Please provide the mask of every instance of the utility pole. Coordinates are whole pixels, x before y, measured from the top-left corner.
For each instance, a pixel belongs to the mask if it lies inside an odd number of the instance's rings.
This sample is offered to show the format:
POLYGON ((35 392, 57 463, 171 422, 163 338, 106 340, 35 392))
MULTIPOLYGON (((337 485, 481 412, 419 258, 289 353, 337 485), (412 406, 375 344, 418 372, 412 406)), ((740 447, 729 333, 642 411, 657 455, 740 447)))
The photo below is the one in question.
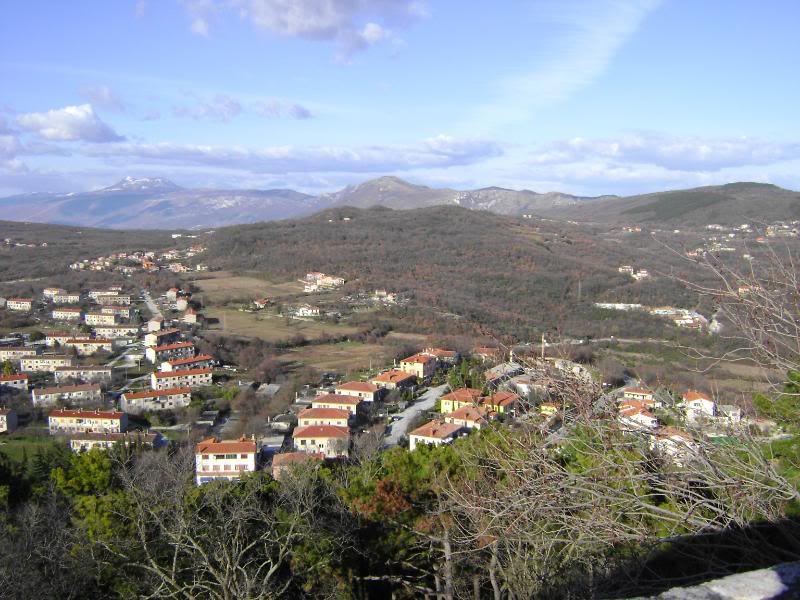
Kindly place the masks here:
POLYGON ((541 358, 543 362, 545 359, 545 337, 543 332, 541 339, 541 358))

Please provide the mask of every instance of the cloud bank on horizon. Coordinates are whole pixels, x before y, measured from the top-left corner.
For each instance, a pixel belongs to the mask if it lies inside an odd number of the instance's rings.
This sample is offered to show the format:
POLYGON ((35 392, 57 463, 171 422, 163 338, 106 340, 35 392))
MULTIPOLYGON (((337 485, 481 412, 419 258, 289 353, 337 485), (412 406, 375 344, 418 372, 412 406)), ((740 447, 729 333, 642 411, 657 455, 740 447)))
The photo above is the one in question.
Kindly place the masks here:
POLYGON ((166 176, 186 186, 245 187, 292 187, 311 192, 330 191, 375 175, 394 174, 423 183, 464 188, 492 185, 592 195, 633 193, 742 180, 765 181, 800 189, 800 129, 794 104, 800 85, 784 68, 800 58, 800 42, 790 29, 800 13, 795 2, 779 0, 768 5, 688 3, 677 0, 562 0, 512 1, 500 7, 446 0, 142 0, 96 5, 86 18, 77 19, 68 6, 35 0, 8 7, 0 71, 6 85, 0 95, 0 195, 32 191, 75 191, 101 187, 126 175, 166 176), (744 28, 750 43, 746 44, 736 32, 744 28))

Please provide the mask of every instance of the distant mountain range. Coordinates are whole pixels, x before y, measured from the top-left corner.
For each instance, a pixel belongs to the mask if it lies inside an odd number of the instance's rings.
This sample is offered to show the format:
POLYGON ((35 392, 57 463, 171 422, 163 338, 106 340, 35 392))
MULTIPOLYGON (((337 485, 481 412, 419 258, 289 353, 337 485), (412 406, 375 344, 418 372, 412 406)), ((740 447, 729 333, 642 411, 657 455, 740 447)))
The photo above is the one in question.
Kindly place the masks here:
POLYGON ((338 192, 314 196, 288 189, 254 190, 193 189, 181 187, 164 178, 125 178, 112 186, 91 192, 25 194, 0 199, 0 216, 12 220, 124 229, 139 228, 176 229, 231 225, 306 216, 324 209, 340 206, 363 208, 379 206, 400 210, 449 205, 513 216, 528 215, 579 221, 634 223, 655 222, 718 222, 723 224, 750 221, 800 218, 800 194, 771 185, 744 183, 626 197, 610 196, 584 197, 555 192, 542 193, 493 187, 464 191, 415 185, 396 177, 386 176, 345 188, 338 192))

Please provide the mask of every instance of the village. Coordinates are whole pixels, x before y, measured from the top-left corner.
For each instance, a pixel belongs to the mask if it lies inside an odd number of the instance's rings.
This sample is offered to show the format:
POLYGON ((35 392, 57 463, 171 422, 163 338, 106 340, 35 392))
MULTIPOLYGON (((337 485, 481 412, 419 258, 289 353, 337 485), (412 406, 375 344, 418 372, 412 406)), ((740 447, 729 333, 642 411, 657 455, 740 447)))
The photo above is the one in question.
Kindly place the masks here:
MULTIPOLYGON (((205 324, 201 304, 190 292, 174 287, 153 299, 150 291, 118 285, 77 291, 46 286, 38 297, 6 298, 0 310, 35 315, 43 329, 41 335, 21 334, 0 338, 0 433, 44 435, 63 441, 74 453, 122 446, 156 450, 172 445, 194 445, 197 485, 220 479, 236 479, 249 472, 267 469, 276 477, 293 465, 327 461, 345 461, 369 438, 383 447, 404 446, 413 451, 420 446, 449 444, 485 427, 512 427, 523 422, 555 435, 568 415, 579 408, 555 392, 554 382, 573 379, 591 396, 600 415, 609 405, 618 426, 628 435, 637 436, 654 451, 678 461, 690 455, 697 439, 728 439, 741 433, 776 436, 775 423, 747 417, 737 405, 695 390, 649 389, 633 380, 618 388, 605 388, 594 371, 563 357, 543 356, 520 355, 500 344, 461 352, 448 348, 421 346, 414 353, 349 379, 333 373, 307 385, 284 412, 273 416, 260 432, 232 437, 238 416, 219 402, 220 397, 252 388, 251 382, 238 378, 236 365, 222 364, 210 354, 198 352, 196 333, 205 324)), ((345 278, 314 272, 301 279, 305 293, 341 288, 345 278)), ((356 305, 403 303, 403 296, 383 290, 346 297, 356 305)), ((178 253, 109 256, 102 268, 116 269, 119 261, 176 260, 178 253)), ((296 318, 320 316, 309 304, 293 313, 296 318)), ((261 310, 273 302, 270 298, 254 298, 251 310, 261 310)), ((260 385, 255 394, 273 394, 280 384, 260 385)), ((618 310, 641 310, 640 305, 619 305, 618 310)), ((660 309, 669 318, 692 319, 660 309)))

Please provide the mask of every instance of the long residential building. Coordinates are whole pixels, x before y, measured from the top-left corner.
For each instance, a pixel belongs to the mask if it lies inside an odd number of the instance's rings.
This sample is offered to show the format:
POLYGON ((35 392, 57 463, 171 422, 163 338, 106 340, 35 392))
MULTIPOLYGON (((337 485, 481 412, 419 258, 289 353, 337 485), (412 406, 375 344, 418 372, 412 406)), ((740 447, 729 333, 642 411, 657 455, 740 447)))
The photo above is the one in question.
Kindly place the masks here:
POLYGON ((48 417, 50 434, 67 434, 92 432, 107 433, 126 432, 128 425, 127 413, 117 411, 83 410, 58 409, 50 412, 48 417))
POLYGON ((369 382, 351 381, 342 383, 336 386, 335 390, 337 394, 356 397, 364 401, 371 402, 378 399, 379 391, 379 387, 369 382))
POLYGON ((135 414, 147 411, 174 410, 188 406, 191 401, 191 388, 187 387, 178 387, 159 390, 151 390, 131 392, 125 392, 121 397, 121 407, 124 411, 135 414))
POLYGON ((24 373, 19 374, 5 375, 0 375, 0 387, 11 387, 23 391, 27 391, 29 382, 28 374, 24 373))
POLYGON ((352 414, 349 410, 336 408, 309 408, 300 412, 298 416, 298 425, 302 427, 313 425, 332 425, 342 427, 348 427, 352 414))
POLYGON ((358 411, 359 406, 362 401, 359 397, 339 394, 323 394, 316 396, 312 402, 312 408, 329 408, 344 409, 355 415, 358 411))
POLYGON ((114 325, 112 326, 97 326, 93 328, 95 333, 98 337, 111 339, 128 338, 137 338, 141 330, 138 326, 128 325, 114 325))
POLYGON ((115 315, 121 318, 126 319, 130 319, 131 315, 131 309, 129 306, 107 305, 109 306, 104 306, 100 309, 101 314, 108 314, 115 315))
POLYGON ((45 334, 45 342, 46 346, 51 347, 58 345, 62 345, 66 340, 71 339, 76 337, 76 333, 72 332, 50 332, 45 334))
POLYGON ((131 303, 131 295, 115 294, 113 295, 102 295, 97 297, 96 300, 98 304, 107 306, 108 305, 125 305, 129 306, 131 303))
POLYGON ((157 346, 148 346, 145 351, 145 355, 148 360, 154 364, 160 362, 175 359, 189 358, 195 356, 195 347, 193 342, 187 341, 183 342, 178 342, 157 346))
POLYGON ((47 355, 27 357, 20 359, 20 370, 27 372, 54 372, 57 367, 74 366, 75 362, 75 358, 68 355, 61 355, 51 354, 47 355))
POLYGON ((104 326, 116 325, 118 318, 115 314, 107 314, 100 312, 87 312, 84 318, 86 325, 95 326, 99 325, 104 326))
POLYGON ((255 441, 242 438, 238 440, 222 441, 215 438, 209 438, 197 443, 195 455, 196 483, 199 485, 220 479, 233 480, 239 479, 244 473, 254 472, 257 467, 257 449, 255 441))
POLYGON ((180 371, 164 372, 156 372, 151 374, 151 387, 155 390, 160 390, 178 387, 189 387, 191 388, 211 385, 213 381, 211 368, 204 368, 202 369, 192 369, 180 371))
POLYGON ((76 366, 74 367, 57 367, 54 372, 54 376, 56 383, 61 383, 70 379, 82 381, 89 383, 108 382, 112 381, 112 368, 100 366, 76 366))
POLYGON ((213 366, 214 360, 212 356, 208 355, 198 355, 192 357, 170 360, 162 362, 160 368, 161 371, 174 371, 190 369, 205 368, 209 368, 213 366))
POLYGON ((32 310, 33 302, 32 298, 9 298, 6 303, 6 307, 8 310, 17 311, 29 312, 32 310))
POLYGON ((81 293, 75 293, 65 292, 61 291, 61 292, 51 295, 51 300, 56 304, 75 304, 80 302, 81 297, 81 293))
POLYGON ((77 353, 81 356, 88 356, 100 351, 113 352, 113 341, 109 339, 87 338, 74 338, 65 341, 63 345, 69 348, 75 348, 77 353))
POLYGON ((79 404, 90 402, 98 402, 102 400, 103 396, 101 386, 97 384, 80 384, 74 385, 57 386, 44 388, 36 388, 32 390, 32 400, 34 406, 51 406, 60 401, 65 402, 74 402, 79 404))
POLYGON ((95 449, 107 450, 118 444, 122 444, 126 447, 136 447, 155 448, 163 444, 163 439, 160 433, 148 433, 137 431, 133 432, 111 432, 107 433, 97 432, 89 432, 77 433, 70 437, 69 444, 72 451, 77 453, 84 452, 95 449))
POLYGON ((13 361, 19 360, 26 357, 32 357, 38 355, 39 352, 37 348, 33 347, 0 347, 0 361, 10 360, 13 361))
POLYGON ((80 308, 62 307, 53 309, 51 315, 54 320, 79 321, 82 319, 82 311, 80 308))

